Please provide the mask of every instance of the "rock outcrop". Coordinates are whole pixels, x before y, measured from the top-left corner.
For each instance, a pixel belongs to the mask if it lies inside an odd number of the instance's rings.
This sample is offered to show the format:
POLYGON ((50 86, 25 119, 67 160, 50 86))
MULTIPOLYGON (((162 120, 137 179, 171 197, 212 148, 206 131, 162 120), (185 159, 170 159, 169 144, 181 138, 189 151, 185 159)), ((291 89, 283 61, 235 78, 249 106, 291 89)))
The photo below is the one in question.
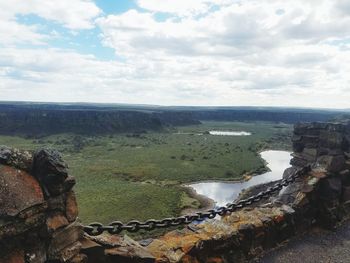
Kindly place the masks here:
POLYGON ((74 178, 68 175, 67 167, 58 152, 50 150, 43 150, 33 153, 4 147, 0 147, 0 259, 1 263, 23 262, 30 263, 53 262, 86 262, 87 256, 80 254, 81 246, 80 240, 83 236, 83 229, 77 218, 77 205, 74 194, 71 190, 75 183, 74 178))

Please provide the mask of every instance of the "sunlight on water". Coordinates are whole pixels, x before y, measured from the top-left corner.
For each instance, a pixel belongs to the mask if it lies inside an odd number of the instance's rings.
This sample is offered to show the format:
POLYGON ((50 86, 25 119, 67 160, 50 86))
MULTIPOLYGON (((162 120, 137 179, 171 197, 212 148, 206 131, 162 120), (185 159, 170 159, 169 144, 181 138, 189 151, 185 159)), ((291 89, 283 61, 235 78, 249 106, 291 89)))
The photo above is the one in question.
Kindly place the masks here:
POLYGON ((291 157, 289 152, 283 151, 275 151, 269 150, 261 153, 262 158, 266 160, 271 171, 263 174, 252 177, 249 181, 243 182, 234 183, 230 182, 211 182, 197 183, 189 185, 189 186, 194 188, 197 193, 206 196, 211 199, 215 201, 217 206, 221 206, 225 205, 229 202, 234 201, 242 190, 252 186, 277 180, 282 178, 284 170, 290 166, 289 164, 291 157))
POLYGON ((252 134, 250 132, 240 131, 211 131, 208 133, 212 135, 229 136, 248 136, 252 134))

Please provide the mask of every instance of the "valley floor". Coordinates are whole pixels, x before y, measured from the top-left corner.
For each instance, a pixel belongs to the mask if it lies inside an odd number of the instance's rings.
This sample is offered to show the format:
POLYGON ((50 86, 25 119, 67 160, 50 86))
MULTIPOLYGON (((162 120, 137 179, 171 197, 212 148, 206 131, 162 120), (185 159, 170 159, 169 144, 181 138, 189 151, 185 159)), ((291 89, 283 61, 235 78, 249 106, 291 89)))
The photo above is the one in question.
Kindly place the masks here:
POLYGON ((116 220, 127 221, 132 219, 145 220, 151 218, 156 219, 178 215, 185 208, 200 208, 201 204, 198 200, 191 197, 180 184, 205 180, 239 180, 246 174, 261 173, 267 169, 258 152, 264 149, 290 149, 290 137, 292 130, 292 125, 262 122, 205 122, 200 125, 170 128, 162 132, 150 132, 138 134, 116 134, 105 136, 86 136, 70 134, 61 134, 38 138, 25 138, 10 136, 0 136, 0 144, 23 149, 36 149, 44 147, 54 148, 62 152, 65 160, 69 165, 71 175, 75 176, 77 183, 75 187, 79 204, 80 217, 85 224, 94 221, 106 223, 116 220), (251 136, 215 136, 207 133, 212 130, 229 131, 240 131, 251 132, 251 136))

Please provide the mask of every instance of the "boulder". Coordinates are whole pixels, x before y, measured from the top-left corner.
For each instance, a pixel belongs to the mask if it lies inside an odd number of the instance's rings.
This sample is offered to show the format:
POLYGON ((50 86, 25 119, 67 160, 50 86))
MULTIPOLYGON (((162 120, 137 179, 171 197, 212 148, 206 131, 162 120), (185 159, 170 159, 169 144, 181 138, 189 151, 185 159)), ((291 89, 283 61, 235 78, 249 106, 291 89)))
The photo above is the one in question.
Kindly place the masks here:
POLYGON ((54 196, 58 195, 63 192, 64 188, 62 187, 64 182, 68 176, 67 165, 63 160, 59 152, 55 150, 43 149, 36 152, 34 156, 33 173, 38 179, 42 185, 46 189, 45 194, 54 196))
POLYGON ((339 172, 345 169, 345 162, 346 161, 343 155, 333 156, 326 155, 324 156, 320 156, 317 160, 316 162, 322 167, 323 167, 329 172, 339 172))
POLYGON ((51 260, 55 260, 60 258, 61 256, 61 251, 67 247, 74 244, 78 241, 83 237, 83 227, 77 222, 72 223, 74 224, 68 225, 68 226, 53 233, 48 249, 48 258, 51 260))
POLYGON ((33 158, 33 156, 31 152, 16 149, 5 146, 0 146, 0 164, 2 164, 18 168, 19 169, 29 172, 32 170, 33 158))
POLYGON ((66 198, 66 216, 69 222, 71 222, 75 221, 78 216, 79 210, 78 212, 78 207, 75 194, 73 191, 71 191, 67 193, 66 198))
POLYGON ((21 212, 32 207, 44 204, 44 199, 42 191, 40 186, 37 180, 32 176, 26 172, 15 168, 10 166, 0 165, 0 217, 12 217, 16 216, 21 212))
POLYGON ((335 149, 341 149, 343 146, 344 141, 343 134, 344 133, 329 131, 321 131, 320 134, 320 139, 319 146, 324 148, 335 149))
POLYGON ((48 217, 46 221, 47 228, 49 233, 52 233, 57 230, 68 225, 69 223, 66 217, 59 213, 55 213, 49 216, 48 217))

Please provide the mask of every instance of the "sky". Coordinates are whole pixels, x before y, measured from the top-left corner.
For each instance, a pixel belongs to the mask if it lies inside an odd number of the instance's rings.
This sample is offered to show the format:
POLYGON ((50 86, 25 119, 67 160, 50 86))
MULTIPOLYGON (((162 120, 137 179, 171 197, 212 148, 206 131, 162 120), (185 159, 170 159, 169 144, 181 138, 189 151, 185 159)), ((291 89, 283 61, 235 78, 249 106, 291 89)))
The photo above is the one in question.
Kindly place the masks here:
POLYGON ((336 108, 350 108, 350 0, 147 0, 61 0, 57 1, 43 0, 0 0, 0 101, 85 102, 209 106, 270 106, 336 108))

